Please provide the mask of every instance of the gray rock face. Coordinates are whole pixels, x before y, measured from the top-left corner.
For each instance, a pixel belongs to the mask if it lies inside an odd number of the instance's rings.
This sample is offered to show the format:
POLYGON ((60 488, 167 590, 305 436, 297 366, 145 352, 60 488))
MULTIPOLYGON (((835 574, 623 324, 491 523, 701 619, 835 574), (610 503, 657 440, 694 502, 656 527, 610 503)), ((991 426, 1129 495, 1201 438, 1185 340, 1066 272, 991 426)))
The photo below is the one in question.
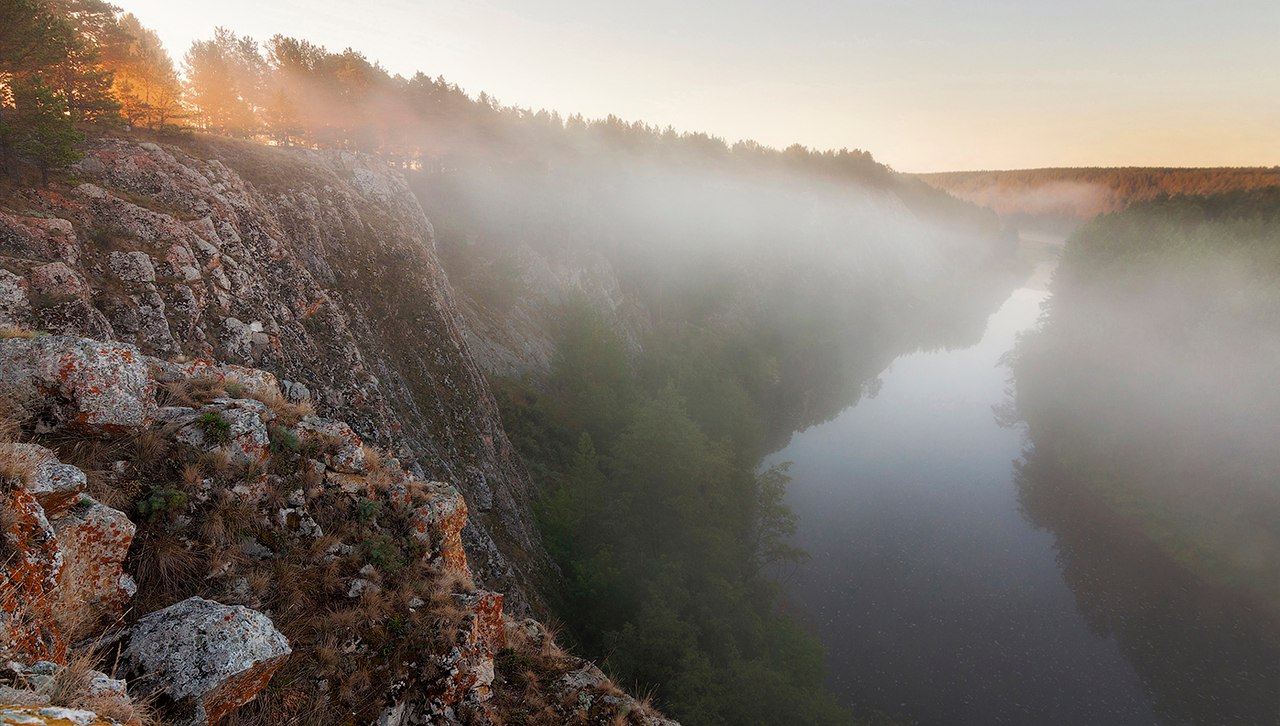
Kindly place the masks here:
MULTIPOLYGON (((351 153, 240 147, 215 150, 219 161, 198 158, 173 145, 141 144, 125 139, 90 140, 75 173, 86 182, 60 198, 32 197, 39 213, 0 212, 0 323, 129 343, 145 354, 260 367, 287 381, 289 399, 311 400, 324 418, 348 422, 359 440, 389 451, 420 478, 454 481, 477 507, 465 538, 473 565, 488 587, 509 593, 509 607, 518 612, 533 580, 555 571, 541 545, 531 511, 532 486, 503 430, 495 403, 468 346, 450 288, 435 253, 432 228, 402 176, 376 160, 351 153), (42 272, 42 295, 31 294, 36 267, 61 263, 42 272), (100 230, 110 230, 113 245, 100 244, 100 230), (80 281, 91 293, 88 300, 78 295, 80 281), (146 208, 129 200, 146 197, 146 208)), ((354 450, 336 466, 359 470, 354 450)), ((147 415, 133 406, 119 405, 119 412, 147 415)))
POLYGON ((364 459, 363 442, 345 422, 323 419, 316 416, 307 416, 297 426, 298 431, 315 433, 333 439, 337 445, 336 450, 328 459, 327 465, 335 471, 352 474, 363 474, 366 470, 364 459))
POLYGON ((29 324, 31 310, 28 300, 27 281, 20 277, 4 269, 0 269, 0 326, 24 326, 29 324))
POLYGON ((127 282, 155 282, 157 277, 150 257, 144 252, 139 251, 127 252, 120 252, 116 251, 111 253, 109 259, 111 268, 120 279, 127 282))
POLYGON ((145 426, 156 410, 154 385, 143 357, 134 346, 117 343, 98 343, 91 340, 62 336, 41 336, 0 340, 0 381, 16 390, 21 400, 42 400, 46 405, 45 415, 54 419, 58 425, 70 425, 94 431, 110 431, 145 426))
POLYGON ((121 660, 129 676, 129 686, 137 694, 157 691, 192 711, 188 723, 199 724, 215 723, 230 711, 253 699, 292 651, 288 642, 265 615, 241 606, 230 606, 197 597, 193 597, 141 618, 131 630, 121 660))
POLYGON ((183 424, 177 435, 177 440, 203 450, 219 449, 226 453, 230 464, 245 465, 263 461, 268 457, 270 442, 266 424, 273 417, 263 403, 250 399, 229 399, 219 398, 197 412, 186 409, 164 409, 162 415, 174 422, 183 424))

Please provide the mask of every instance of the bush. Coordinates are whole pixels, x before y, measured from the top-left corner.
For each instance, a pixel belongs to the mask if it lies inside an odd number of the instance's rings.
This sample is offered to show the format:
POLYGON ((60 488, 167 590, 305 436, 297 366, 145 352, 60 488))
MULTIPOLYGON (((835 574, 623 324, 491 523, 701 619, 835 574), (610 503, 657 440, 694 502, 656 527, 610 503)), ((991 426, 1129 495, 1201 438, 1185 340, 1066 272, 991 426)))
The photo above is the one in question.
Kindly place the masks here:
POLYGON ((155 490, 137 503, 138 513, 150 523, 165 518, 171 518, 185 510, 189 496, 180 490, 170 487, 163 487, 155 490))
POLYGON ((196 419, 195 423, 200 429, 206 440, 219 445, 228 443, 231 439, 231 425, 222 415, 214 411, 208 411, 203 413, 196 419))
POLYGON ((300 449, 300 442, 298 437, 292 430, 281 426, 273 425, 269 427, 268 432, 270 443, 270 450, 273 455, 279 455, 287 453, 297 453, 300 449))

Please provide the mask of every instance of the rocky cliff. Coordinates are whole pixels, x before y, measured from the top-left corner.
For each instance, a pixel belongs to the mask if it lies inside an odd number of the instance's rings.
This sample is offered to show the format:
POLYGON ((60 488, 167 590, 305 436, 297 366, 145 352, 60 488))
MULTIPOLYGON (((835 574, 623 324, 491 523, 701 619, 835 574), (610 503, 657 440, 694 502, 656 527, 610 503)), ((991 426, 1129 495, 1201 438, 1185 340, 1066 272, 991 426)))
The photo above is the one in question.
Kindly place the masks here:
POLYGON ((508 607, 523 611, 536 594, 530 584, 550 573, 529 509, 530 484, 505 436, 486 384, 470 355, 448 285, 435 254, 432 227, 400 176, 370 159, 351 154, 278 149, 206 137, 154 144, 124 137, 93 139, 67 186, 12 192, 0 204, 0 324, 133 344, 140 352, 174 360, 197 357, 259 367, 277 375, 291 400, 311 400, 320 412, 347 421, 362 439, 389 450, 418 478, 454 481, 469 503, 473 518, 463 534, 478 579, 508 594, 508 607))
POLYGON ((9 326, 0 341, 0 664, 0 723, 46 724, 377 723, 384 726, 461 723, 623 723, 652 726, 672 723, 618 690, 597 668, 560 650, 540 623, 510 615, 499 592, 477 589, 462 541, 469 506, 454 486, 416 477, 387 452, 369 446, 344 422, 318 416, 309 402, 292 401, 271 373, 202 359, 174 361, 145 355, 135 346, 76 337, 41 335, 9 326))

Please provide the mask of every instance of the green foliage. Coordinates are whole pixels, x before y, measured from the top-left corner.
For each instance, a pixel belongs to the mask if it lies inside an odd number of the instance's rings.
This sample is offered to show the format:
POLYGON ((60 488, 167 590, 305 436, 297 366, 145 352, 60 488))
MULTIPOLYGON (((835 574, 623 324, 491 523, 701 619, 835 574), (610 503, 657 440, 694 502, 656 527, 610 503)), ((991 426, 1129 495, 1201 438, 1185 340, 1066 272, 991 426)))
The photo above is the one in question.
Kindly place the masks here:
POLYGON ((763 567, 803 555, 786 542, 796 522, 782 500, 787 480, 785 466, 756 472, 763 449, 758 405, 746 391, 735 346, 722 346, 723 354, 708 354, 708 346, 694 344, 707 336, 658 335, 634 366, 623 343, 604 321, 583 305, 569 311, 548 396, 533 395, 509 380, 502 385, 504 422, 532 471, 547 473, 538 512, 546 544, 569 578, 571 591, 559 608, 573 635, 589 655, 604 659, 624 683, 655 684, 659 706, 688 723, 843 724, 851 719, 823 690, 821 646, 791 620, 779 614, 780 600, 763 567), (730 383, 712 388, 730 399, 719 403, 701 390, 720 378, 730 383), (696 417, 689 396, 698 400, 696 417))
POLYGON ((363 523, 368 523, 375 519, 380 511, 381 505, 376 499, 362 499, 357 503, 356 510, 356 514, 359 521, 363 523))
MULTIPOLYGON (((1259 596, 1273 609, 1280 600, 1280 534, 1273 524, 1280 518, 1280 495, 1275 486, 1280 457, 1273 435, 1280 427, 1280 393, 1275 384, 1275 352, 1280 344, 1280 189, 1161 199, 1098 219, 1081 228, 1065 248, 1041 329, 1021 340, 1013 358, 1018 414, 1027 422, 1034 443, 1034 470, 1063 473, 1052 478, 1104 502, 1116 518, 1157 545, 1168 556, 1204 579, 1259 596)), ((1049 497, 1029 478, 1024 496, 1030 501, 1049 497)))
POLYGON ((219 445, 227 444, 231 439, 231 425, 222 415, 215 411, 207 411, 199 415, 194 423, 201 431, 205 439, 210 442, 219 445))
POLYGON ((14 145, 18 153, 34 162, 41 171, 43 184, 48 185, 48 171, 63 167, 79 159, 82 155, 74 149, 74 144, 81 139, 68 113, 66 102, 37 76, 32 76, 15 81, 12 88, 17 111, 14 115, 14 130, 5 130, 5 135, 16 139, 14 145))
POLYGON ((406 555, 395 539, 388 535, 378 534, 367 539, 363 544, 365 558, 378 569, 390 574, 394 574, 404 567, 408 562, 406 555))
POLYGON ((183 491, 170 487, 161 487, 153 490, 144 498, 137 502, 138 513, 149 522, 154 522, 171 518, 185 511, 189 496, 183 491))
POLYGON ((191 93, 191 100, 198 110, 196 118, 205 129, 234 136, 251 136, 260 126, 256 109, 261 100, 265 67, 256 42, 249 38, 242 38, 224 28, 218 27, 212 39, 195 42, 185 55, 184 63, 191 93))
POLYGON ((72 31, 66 21, 37 0, 8 0, 0 5, 0 66, 5 72, 20 75, 50 66, 63 59, 72 31))
POLYGON ((170 128, 183 117, 181 106, 182 87, 172 60, 155 32, 143 26, 133 14, 126 14, 118 20, 118 29, 121 40, 112 57, 114 71, 112 91, 121 104, 121 114, 130 125, 158 129, 170 128))
POLYGON ((282 426, 272 425, 267 429, 270 443, 270 450, 273 455, 290 454, 297 453, 301 447, 300 440, 293 430, 282 426))

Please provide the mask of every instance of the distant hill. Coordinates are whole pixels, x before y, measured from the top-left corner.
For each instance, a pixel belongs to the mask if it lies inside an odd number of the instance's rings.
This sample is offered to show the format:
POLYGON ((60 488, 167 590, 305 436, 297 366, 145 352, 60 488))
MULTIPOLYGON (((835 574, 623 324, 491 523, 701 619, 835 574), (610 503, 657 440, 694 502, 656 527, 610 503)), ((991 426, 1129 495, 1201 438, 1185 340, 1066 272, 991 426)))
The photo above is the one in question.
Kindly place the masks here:
POLYGON ((1024 232, 1065 237, 1083 221, 1102 214, 1120 211, 1134 204, 1166 196, 1203 195, 1280 186, 1280 167, 1232 168, 1054 168, 1002 171, 950 172, 918 175, 922 180, 959 198, 991 209, 1024 232))

